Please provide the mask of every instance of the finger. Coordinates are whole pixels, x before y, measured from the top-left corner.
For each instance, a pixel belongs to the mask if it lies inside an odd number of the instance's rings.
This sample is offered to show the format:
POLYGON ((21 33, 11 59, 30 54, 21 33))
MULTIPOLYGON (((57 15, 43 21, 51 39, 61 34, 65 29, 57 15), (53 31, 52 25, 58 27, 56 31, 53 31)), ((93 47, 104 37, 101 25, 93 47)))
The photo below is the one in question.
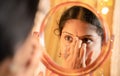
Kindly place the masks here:
POLYGON ((79 62, 80 60, 82 64, 83 54, 84 56, 84 51, 83 44, 81 42, 81 47, 79 51, 79 62))
POLYGON ((84 42, 82 46, 84 53, 83 52, 82 62, 82 66, 85 67, 86 67, 86 62, 85 64, 86 58, 86 44, 84 42))
POLYGON ((82 40, 77 40, 76 45, 75 43, 74 55, 73 57, 76 59, 77 58, 79 58, 80 53, 80 49, 82 42, 82 40))
MULTIPOLYGON (((84 49, 83 49, 83 45, 81 45, 81 47, 80 47, 80 44, 79 47, 81 48, 79 49, 79 56, 78 56, 75 66, 76 68, 79 69, 80 67, 82 67, 82 63, 83 63, 83 55, 84 55, 84 49)), ((82 43, 81 43, 82 44, 82 43)))
POLYGON ((82 44, 82 40, 79 40, 79 45, 76 47, 78 48, 76 54, 77 55, 76 59, 75 68, 80 69, 78 68, 82 67, 82 63, 84 52, 83 45, 82 44), (81 48, 81 46, 82 46, 82 47, 81 48))
POLYGON ((78 51, 79 47, 78 49, 79 45, 79 42, 77 37, 75 38, 76 40, 76 42, 73 48, 74 49, 73 52, 74 50, 73 54, 73 58, 76 59, 78 55, 78 51))
POLYGON ((88 55, 86 59, 86 65, 89 65, 91 63, 92 59, 91 60, 93 52, 92 50, 88 55))

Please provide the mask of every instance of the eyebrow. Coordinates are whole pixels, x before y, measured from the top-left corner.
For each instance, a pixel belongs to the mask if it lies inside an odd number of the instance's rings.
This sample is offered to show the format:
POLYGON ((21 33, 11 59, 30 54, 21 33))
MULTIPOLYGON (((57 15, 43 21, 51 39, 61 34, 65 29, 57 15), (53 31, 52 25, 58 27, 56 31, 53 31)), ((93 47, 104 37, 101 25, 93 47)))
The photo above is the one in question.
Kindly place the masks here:
POLYGON ((74 35, 68 32, 64 31, 61 33, 66 33, 74 36, 74 35))
MULTIPOLYGON (((97 36, 89 35, 86 35, 82 36, 75 36, 79 38, 91 37, 95 37, 97 36)), ((64 31, 61 33, 64 33, 74 36, 74 35, 68 32, 64 31)))

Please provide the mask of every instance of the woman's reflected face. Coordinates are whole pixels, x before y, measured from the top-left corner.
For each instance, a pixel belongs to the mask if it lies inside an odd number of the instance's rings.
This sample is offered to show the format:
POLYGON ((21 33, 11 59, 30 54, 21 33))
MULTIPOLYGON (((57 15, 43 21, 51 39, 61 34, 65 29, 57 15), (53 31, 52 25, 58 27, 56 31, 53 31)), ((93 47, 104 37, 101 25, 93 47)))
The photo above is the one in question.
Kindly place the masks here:
MULTIPOLYGON (((63 49, 64 49, 68 46, 71 46, 75 39, 76 38, 77 38, 82 41, 82 45, 84 42, 86 45, 86 55, 88 55, 92 50, 91 62, 92 62, 99 56, 101 49, 102 41, 102 37, 99 35, 98 34, 96 31, 97 29, 97 27, 83 21, 75 19, 71 19, 67 20, 63 28, 60 39, 60 47, 63 49)), ((66 50, 61 50, 61 54, 63 54, 66 52, 64 51, 66 50)))

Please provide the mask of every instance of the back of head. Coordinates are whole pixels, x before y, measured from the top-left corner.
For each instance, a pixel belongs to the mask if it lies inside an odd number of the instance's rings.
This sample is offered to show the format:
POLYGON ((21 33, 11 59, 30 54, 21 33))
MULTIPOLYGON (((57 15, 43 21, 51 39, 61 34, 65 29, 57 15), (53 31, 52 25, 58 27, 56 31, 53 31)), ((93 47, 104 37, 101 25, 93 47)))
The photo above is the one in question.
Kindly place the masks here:
POLYGON ((7 57, 13 56, 14 52, 15 45, 19 43, 20 42, 24 41, 26 37, 27 37, 31 30, 33 26, 34 19, 37 8, 37 7, 39 0, 1 0, 0 3, 0 62, 6 58, 7 57))

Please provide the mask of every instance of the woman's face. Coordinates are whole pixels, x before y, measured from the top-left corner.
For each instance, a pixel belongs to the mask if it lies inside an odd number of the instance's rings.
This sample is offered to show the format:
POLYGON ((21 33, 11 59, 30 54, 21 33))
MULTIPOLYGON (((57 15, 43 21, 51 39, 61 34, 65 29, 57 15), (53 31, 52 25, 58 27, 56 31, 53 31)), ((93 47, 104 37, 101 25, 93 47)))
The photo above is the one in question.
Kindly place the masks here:
MULTIPOLYGON (((86 45, 86 50, 87 54, 85 55, 88 55, 91 51, 93 52, 91 57, 92 59, 91 63, 92 62, 99 56, 101 49, 102 39, 101 41, 101 36, 98 35, 96 31, 97 27, 94 26, 85 22, 75 19, 69 19, 71 20, 67 20, 62 30, 61 36, 60 39, 60 45, 61 49, 65 49, 66 47, 71 46, 71 45, 75 39, 76 37, 80 40, 82 40, 82 43, 86 43, 87 47, 86 45)), ((61 53, 63 54, 66 52, 63 50, 61 50, 61 53)))

